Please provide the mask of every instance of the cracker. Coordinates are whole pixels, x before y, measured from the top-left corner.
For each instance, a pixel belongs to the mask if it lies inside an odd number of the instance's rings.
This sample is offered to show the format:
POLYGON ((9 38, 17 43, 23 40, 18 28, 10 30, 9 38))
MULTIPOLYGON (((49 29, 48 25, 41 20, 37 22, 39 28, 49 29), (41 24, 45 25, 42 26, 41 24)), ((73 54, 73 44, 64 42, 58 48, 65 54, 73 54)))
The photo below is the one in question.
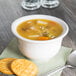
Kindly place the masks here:
POLYGON ((0 62, 0 72, 1 72, 5 74, 13 74, 13 73, 10 67, 11 62, 15 60, 15 58, 3 58, 5 59, 1 59, 0 62))
POLYGON ((28 60, 24 59, 18 59, 14 60, 11 64, 11 68, 14 73, 18 76, 36 76, 38 72, 38 68, 37 67, 34 63, 28 60))

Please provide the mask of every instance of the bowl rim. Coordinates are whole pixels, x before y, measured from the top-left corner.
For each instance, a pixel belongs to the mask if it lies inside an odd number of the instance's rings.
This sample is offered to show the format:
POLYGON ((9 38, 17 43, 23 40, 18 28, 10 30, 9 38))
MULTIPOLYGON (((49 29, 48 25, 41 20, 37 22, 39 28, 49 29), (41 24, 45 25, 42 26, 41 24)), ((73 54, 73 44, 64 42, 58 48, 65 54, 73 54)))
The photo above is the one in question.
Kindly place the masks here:
MULTIPOLYGON (((69 30, 68 24, 66 22, 59 18, 54 16, 48 15, 38 14, 34 14, 36 15, 29 15, 21 17, 15 20, 11 25, 11 30, 14 35, 19 39, 29 42, 36 43, 45 43, 54 41, 62 38, 62 39, 68 34, 69 30), (66 31, 65 29, 64 34, 62 34, 59 36, 53 39, 49 40, 45 40, 41 41, 42 40, 38 41, 40 40, 33 40, 25 38, 21 36, 13 30, 16 30, 14 28, 17 22, 19 22, 19 21, 28 17, 31 17, 29 16, 34 16, 34 17, 38 16, 42 17, 40 16, 44 17, 43 16, 54 18, 62 22, 66 28, 66 31)), ((38 19, 37 17, 36 19, 38 19)), ((29 20, 31 20, 30 18, 29 20)), ((24 21, 25 21, 25 20, 24 19, 24 21)), ((53 21, 53 20, 52 19, 52 21, 53 21)), ((18 25, 17 24, 17 26, 18 26, 18 25)))

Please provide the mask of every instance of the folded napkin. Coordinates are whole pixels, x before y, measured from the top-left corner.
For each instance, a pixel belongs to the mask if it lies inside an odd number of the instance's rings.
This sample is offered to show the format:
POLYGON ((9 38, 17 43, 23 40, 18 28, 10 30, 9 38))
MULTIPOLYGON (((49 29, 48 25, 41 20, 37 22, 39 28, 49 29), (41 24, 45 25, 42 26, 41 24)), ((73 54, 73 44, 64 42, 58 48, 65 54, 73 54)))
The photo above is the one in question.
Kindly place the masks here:
MULTIPOLYGON (((71 48, 64 47, 62 46, 58 54, 52 58, 47 62, 39 62, 31 60, 35 63, 36 63, 39 69, 39 71, 38 76, 40 76, 40 75, 45 73, 49 71, 49 70, 53 70, 54 69, 58 66, 62 66, 65 65, 67 57, 70 53, 72 50, 71 48)), ((17 46, 17 40, 15 39, 13 39, 10 43, 5 49, 1 55, 0 54, 0 59, 5 58, 11 57, 16 58, 25 58, 26 60, 26 57, 21 54, 17 46)), ((58 72, 51 76, 60 76, 62 71, 60 71, 58 72)), ((11 74, 10 76, 12 76, 11 74)))

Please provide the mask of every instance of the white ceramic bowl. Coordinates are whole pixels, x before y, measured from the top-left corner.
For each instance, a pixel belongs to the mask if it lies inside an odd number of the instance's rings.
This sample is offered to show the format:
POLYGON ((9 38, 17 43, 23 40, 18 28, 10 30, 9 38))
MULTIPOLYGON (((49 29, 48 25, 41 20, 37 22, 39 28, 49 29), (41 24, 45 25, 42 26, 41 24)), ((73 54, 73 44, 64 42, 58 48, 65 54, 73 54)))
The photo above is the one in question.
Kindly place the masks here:
POLYGON ((27 57, 31 59, 45 61, 47 61, 58 53, 59 49, 60 49, 63 38, 66 36, 69 30, 68 25, 62 20, 58 18, 52 16, 46 15, 28 15, 30 16, 25 16, 18 19, 13 22, 11 28, 14 35, 18 38, 18 43, 19 41, 18 46, 22 54, 27 57), (30 20, 31 19, 44 19, 51 20, 57 22, 62 25, 63 29, 63 33, 58 37, 54 39, 50 40, 42 41, 31 40, 24 38, 17 33, 16 29, 18 25, 24 21, 30 20))

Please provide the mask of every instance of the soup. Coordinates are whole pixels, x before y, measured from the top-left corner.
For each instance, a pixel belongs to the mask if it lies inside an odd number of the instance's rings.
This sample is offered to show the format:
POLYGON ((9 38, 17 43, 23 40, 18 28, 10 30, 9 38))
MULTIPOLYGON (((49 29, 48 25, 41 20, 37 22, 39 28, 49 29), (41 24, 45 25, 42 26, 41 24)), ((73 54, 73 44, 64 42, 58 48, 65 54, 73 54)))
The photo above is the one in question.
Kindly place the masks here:
POLYGON ((62 26, 58 23, 56 22, 44 19, 31 19, 33 20, 28 20, 23 22, 17 26, 17 33, 21 36, 28 39, 35 40, 48 40, 53 39, 57 37, 62 34, 63 30, 62 26))

